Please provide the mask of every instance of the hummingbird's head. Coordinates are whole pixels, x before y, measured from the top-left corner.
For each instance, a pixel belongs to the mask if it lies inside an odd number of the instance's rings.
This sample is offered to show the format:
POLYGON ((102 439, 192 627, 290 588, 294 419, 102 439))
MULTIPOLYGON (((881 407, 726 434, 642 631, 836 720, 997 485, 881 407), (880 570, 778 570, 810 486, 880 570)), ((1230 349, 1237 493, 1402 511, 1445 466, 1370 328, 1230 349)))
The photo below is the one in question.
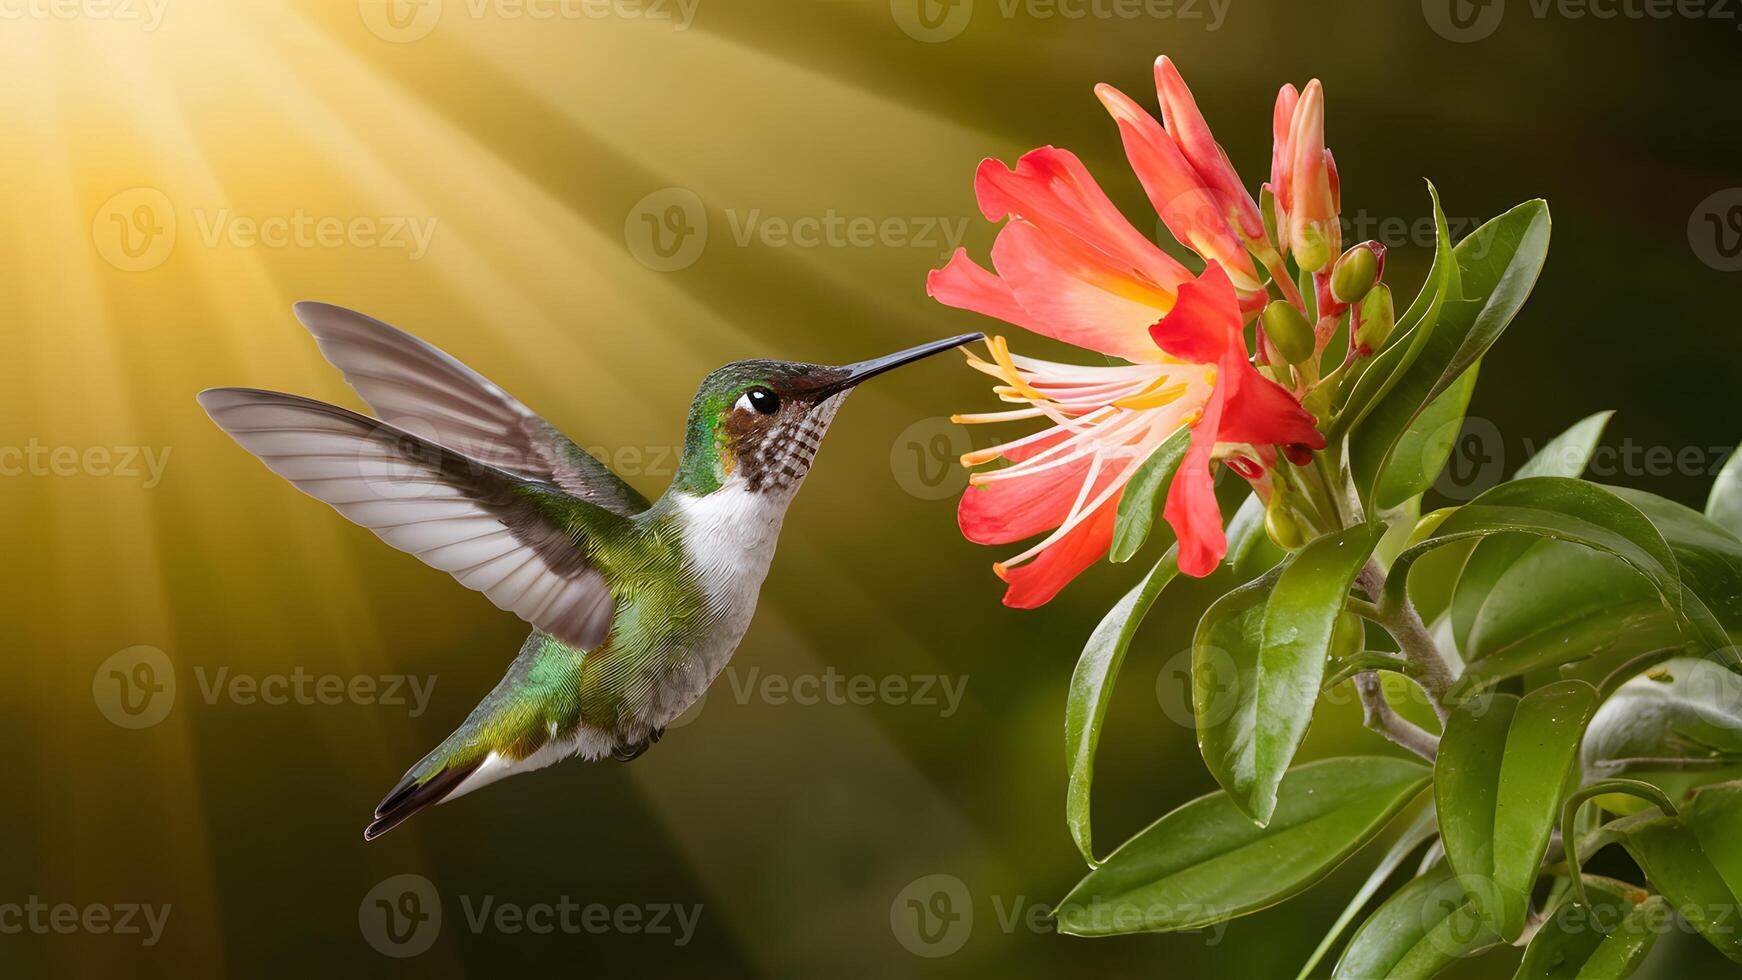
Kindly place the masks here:
POLYGON ((699 387, 689 414, 685 447, 677 481, 691 493, 704 494, 728 485, 740 485, 755 493, 791 492, 802 481, 839 406, 854 387, 875 375, 982 338, 977 333, 926 344, 880 358, 839 366, 759 359, 733 362, 710 373, 699 387))

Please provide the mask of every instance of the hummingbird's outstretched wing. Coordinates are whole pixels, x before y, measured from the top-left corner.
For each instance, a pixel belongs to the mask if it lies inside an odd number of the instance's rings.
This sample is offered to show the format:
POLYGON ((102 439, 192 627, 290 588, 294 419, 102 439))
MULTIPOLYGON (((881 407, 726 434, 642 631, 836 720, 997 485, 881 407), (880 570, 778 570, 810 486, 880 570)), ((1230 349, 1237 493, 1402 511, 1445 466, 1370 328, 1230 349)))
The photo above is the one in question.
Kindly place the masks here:
POLYGON ((213 420, 247 450, 302 491, 333 506, 342 516, 374 532, 390 545, 446 572, 546 633, 583 650, 598 646, 608 635, 614 603, 596 553, 599 543, 624 530, 629 518, 575 496, 554 485, 530 479, 464 455, 346 409, 299 396, 252 389, 220 388, 201 392, 199 400, 213 420))
POLYGON ((555 484, 576 496, 626 517, 649 508, 649 501, 605 466, 492 382, 443 351, 386 323, 353 311, 324 303, 300 302, 294 308, 297 317, 314 336, 322 352, 380 418, 462 454, 516 474, 555 484))

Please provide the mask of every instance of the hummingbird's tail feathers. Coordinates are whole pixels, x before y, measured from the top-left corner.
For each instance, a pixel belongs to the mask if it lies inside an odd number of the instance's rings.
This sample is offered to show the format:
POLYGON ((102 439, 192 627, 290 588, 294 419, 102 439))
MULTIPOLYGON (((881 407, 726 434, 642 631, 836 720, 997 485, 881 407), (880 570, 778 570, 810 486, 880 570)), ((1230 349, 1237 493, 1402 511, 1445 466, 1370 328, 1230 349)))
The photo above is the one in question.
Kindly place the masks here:
POLYGON ((414 766, 378 806, 365 838, 372 839, 426 807, 462 796, 511 775, 537 770, 578 754, 592 761, 611 755, 620 743, 615 735, 583 724, 582 664, 593 653, 572 647, 549 635, 535 631, 531 633, 505 675, 453 733, 414 766))
POLYGON ((648 509, 650 502, 604 465, 496 385, 445 352, 397 328, 354 311, 322 303, 296 303, 295 314, 315 338, 323 354, 379 417, 428 437, 433 442, 513 473, 558 485, 568 492, 625 517, 648 509))
POLYGON ((250 389, 222 388, 202 392, 199 400, 214 421, 270 469, 394 547, 444 571, 541 630, 583 649, 605 641, 613 615, 613 598, 606 578, 589 557, 603 539, 625 531, 629 520, 543 484, 532 482, 347 409, 293 395, 250 389))
POLYGON ((420 811, 448 799, 454 792, 485 760, 479 758, 467 763, 442 768, 420 781, 416 774, 408 774, 381 802, 374 811, 374 818, 364 831, 364 840, 371 841, 391 830, 420 811))

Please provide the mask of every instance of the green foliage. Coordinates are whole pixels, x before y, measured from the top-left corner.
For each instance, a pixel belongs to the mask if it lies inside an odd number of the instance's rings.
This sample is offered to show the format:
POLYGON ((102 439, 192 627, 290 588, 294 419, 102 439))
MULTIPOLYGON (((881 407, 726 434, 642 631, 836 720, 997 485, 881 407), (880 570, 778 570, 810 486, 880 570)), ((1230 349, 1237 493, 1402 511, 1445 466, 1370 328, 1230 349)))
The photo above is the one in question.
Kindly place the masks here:
POLYGON ((1557 817, 1566 782, 1573 773, 1581 735, 1597 705, 1598 691, 1582 681, 1562 681, 1539 688, 1522 698, 1503 693, 1463 702, 1449 718, 1435 765, 1436 806, 1447 862, 1456 870, 1485 926, 1510 942, 1522 935, 1530 896, 1557 817))
POLYGON ((1167 584, 1178 574, 1173 548, 1149 574, 1111 609, 1093 633, 1073 673, 1067 701, 1066 724, 1066 753, 1068 761, 1067 820, 1074 841, 1090 867, 1096 864, 1091 838, 1090 795, 1095 754, 1114 683, 1121 665, 1142 620, 1167 584))
MULTIPOLYGON (((1382 391, 1350 431, 1349 458, 1355 488, 1368 506, 1389 507, 1429 487, 1440 468, 1419 457, 1397 452, 1399 446, 1414 446, 1447 425, 1447 406, 1434 404, 1469 370, 1498 338, 1524 304, 1546 259, 1550 225, 1547 204, 1533 200, 1482 226, 1453 250, 1456 275, 1447 270, 1429 283, 1443 294, 1429 303, 1406 343, 1397 343, 1387 350, 1403 350, 1393 364, 1376 363, 1366 376, 1388 369, 1382 391)), ((1445 221, 1435 198, 1436 222, 1445 221)), ((1441 253, 1448 238, 1441 229, 1441 253)), ((1443 262, 1436 256, 1436 271, 1443 262)))
MULTIPOLYGON (((1106 615, 1077 665, 1067 709, 1068 827, 1090 871, 1059 905, 1059 930, 1085 936, 1195 929, 1264 908, 1309 888, 1411 809, 1300 974, 1313 977, 1335 955, 1335 977, 1427 977, 1502 943, 1526 947, 1516 978, 1628 977, 1667 930, 1690 929, 1742 964, 1742 656, 1742 462, 1732 458, 1713 485, 1703 513, 1638 489, 1607 487, 1582 479, 1612 413, 1588 415, 1544 446, 1510 478, 1464 504, 1436 509, 1423 496, 1443 469, 1471 399, 1479 364, 1522 307, 1546 257, 1550 217, 1540 200, 1516 207, 1454 246, 1435 192, 1438 249, 1426 280, 1381 351, 1333 370, 1322 401, 1309 401, 1331 444, 1323 454, 1273 466, 1229 522, 1225 593, 1206 607, 1192 641, 1192 698, 1199 749, 1221 789, 1171 811, 1097 863, 1089 836, 1089 785, 1105 706, 1134 632, 1176 570, 1167 557, 1106 615), (1433 765, 1389 757, 1297 758, 1320 697, 1353 682, 1375 732, 1433 765), (1423 692, 1438 726, 1400 720, 1376 674, 1399 673, 1423 692), (1265 532, 1265 502, 1277 498, 1300 510, 1304 541, 1265 532), (1583 873, 1599 850, 1620 846, 1638 868, 1611 879, 1583 873)), ((1129 559, 1150 535, 1184 445, 1170 445, 1142 465, 1120 505, 1113 558, 1129 559)), ((1316 282, 1300 276, 1306 316, 1316 318, 1316 282)))
POLYGON ((1625 978, 1638 968, 1673 911, 1664 899, 1611 880, 1587 877, 1585 883, 1586 902, 1576 901, 1571 890, 1565 891, 1529 944, 1513 980, 1578 980, 1582 978, 1625 978))
POLYGON ((1289 557, 1275 572, 1222 598, 1205 613, 1193 642, 1193 697, 1199 744, 1211 772, 1245 813, 1261 825, 1269 821, 1276 804, 1277 788, 1308 728, 1347 591, 1383 532, 1381 526, 1362 525, 1318 539, 1289 557))
POLYGON ((1354 980, 1408 980, 1431 977, 1460 958, 1495 945, 1499 938, 1484 926, 1451 868, 1442 863, 1406 884, 1377 909, 1356 931, 1336 966, 1332 976, 1354 980))
POLYGON ((1709 495, 1705 510, 1706 516, 1738 537, 1742 537, 1742 448, 1729 457, 1714 483, 1709 495))
POLYGON ((1171 532, 1160 517, 1174 476, 1190 444, 1191 430, 1183 427, 1142 462, 1123 492, 1118 503, 1114 537, 1109 555, 1112 561, 1122 563, 1130 560, 1141 548, 1157 525, 1171 537, 1171 532))
POLYGON ((1428 784, 1429 771, 1419 764, 1385 757, 1347 757, 1322 760, 1292 769, 1280 784, 1271 824, 1259 828, 1224 791, 1198 798, 1169 813, 1117 849, 1056 904, 1059 930, 1068 934, 1086 936, 1193 929, 1262 909, 1292 896, 1316 883, 1365 843, 1428 784))

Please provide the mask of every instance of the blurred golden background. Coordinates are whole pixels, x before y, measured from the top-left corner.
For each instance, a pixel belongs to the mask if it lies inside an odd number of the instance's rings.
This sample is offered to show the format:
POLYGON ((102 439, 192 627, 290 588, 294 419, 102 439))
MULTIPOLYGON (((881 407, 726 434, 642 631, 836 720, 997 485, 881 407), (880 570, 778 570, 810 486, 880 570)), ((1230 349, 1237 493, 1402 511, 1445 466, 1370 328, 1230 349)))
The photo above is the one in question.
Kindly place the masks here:
MULTIPOLYGON (((361 407, 289 313, 300 298, 349 305, 421 334, 500 383, 652 495, 669 479, 690 391, 713 365, 753 355, 845 362, 988 324, 925 299, 923 277, 960 241, 982 256, 992 234, 971 199, 974 164, 1050 142, 1076 150, 1142 229, 1155 225, 1091 87, 1103 80, 1144 96, 1155 55, 1177 59, 1236 165, 1254 187, 1268 169, 1270 103, 1280 83, 1322 76, 1352 234, 1390 245, 1395 280, 1414 285, 1431 252, 1422 177, 1436 180, 1457 233, 1527 197, 1548 197, 1557 223, 1550 264, 1531 304, 1483 370, 1468 446, 1443 492, 1455 498, 1589 411, 1617 407, 1611 479, 1696 503, 1738 431, 1735 234, 1742 233, 1742 132, 1727 94, 1742 80, 1737 21, 1721 16, 1597 16, 1584 6, 1238 0, 5 0, 0 6, 5 179, 0 185, 0 511, 3 515, 0 840, 0 973, 509 976, 514 969, 677 976, 1291 976, 1363 875, 1359 860, 1300 900, 1207 934, 1082 942, 1051 935, 1035 908, 1060 897, 1082 871, 1063 826, 1062 698, 1081 641, 1137 569, 1099 567, 1039 613, 1002 609, 988 553, 956 535, 951 460, 969 440, 946 416, 991 402, 978 377, 941 358, 870 384, 845 409, 793 511, 751 635, 695 717, 636 763, 558 766, 437 809, 368 847, 360 832, 377 799, 497 681, 526 627, 285 485, 209 424, 192 396, 213 384, 270 387, 361 407), (528 928, 566 904, 604 908, 605 928, 528 928)), ((1098 765, 1098 837, 1108 846, 1213 785, 1196 754, 1179 651, 1210 584, 1180 587, 1127 662, 1098 765)), ((1383 750, 1345 697, 1320 713, 1307 754, 1383 750)))

